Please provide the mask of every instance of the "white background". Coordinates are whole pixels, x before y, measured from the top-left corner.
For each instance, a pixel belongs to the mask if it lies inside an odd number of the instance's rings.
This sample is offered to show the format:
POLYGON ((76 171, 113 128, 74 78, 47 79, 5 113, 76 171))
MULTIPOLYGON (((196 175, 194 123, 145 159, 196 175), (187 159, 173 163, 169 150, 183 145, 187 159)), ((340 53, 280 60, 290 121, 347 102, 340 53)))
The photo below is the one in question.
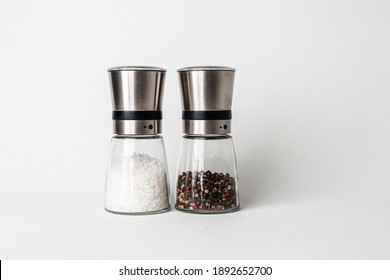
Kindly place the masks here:
POLYGON ((390 259, 390 1, 205 1, 14 1, 0 0, 0 259, 319 259, 390 259), (224 65, 236 68, 232 129, 238 160, 242 210, 224 215, 191 215, 175 211, 153 216, 120 216, 107 213, 103 210, 105 171, 112 129, 110 93, 106 68, 120 65, 151 65, 168 68, 165 90, 163 132, 168 158, 172 193, 181 134, 181 108, 176 68, 195 65, 224 65))

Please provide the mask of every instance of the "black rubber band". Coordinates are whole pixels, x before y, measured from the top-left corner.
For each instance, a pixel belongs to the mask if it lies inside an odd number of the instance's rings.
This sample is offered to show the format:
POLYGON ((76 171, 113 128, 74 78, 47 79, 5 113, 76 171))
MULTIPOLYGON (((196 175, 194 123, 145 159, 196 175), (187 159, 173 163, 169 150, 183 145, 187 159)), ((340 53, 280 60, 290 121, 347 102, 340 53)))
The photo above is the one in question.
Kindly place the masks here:
POLYGON ((228 120, 232 119, 232 114, 231 110, 220 110, 218 111, 183 111, 182 114, 182 119, 187 120, 228 120))
POLYGON ((113 120, 161 120, 162 118, 162 111, 113 111, 112 116, 113 120))

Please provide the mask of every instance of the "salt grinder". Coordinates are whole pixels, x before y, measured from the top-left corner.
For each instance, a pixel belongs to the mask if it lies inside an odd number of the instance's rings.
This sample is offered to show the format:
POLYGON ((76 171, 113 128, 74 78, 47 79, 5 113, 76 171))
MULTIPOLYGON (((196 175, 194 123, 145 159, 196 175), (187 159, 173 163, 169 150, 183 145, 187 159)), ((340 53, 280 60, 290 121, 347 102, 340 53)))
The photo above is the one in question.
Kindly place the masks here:
POLYGON ((111 89, 113 126, 114 134, 111 141, 110 156, 107 169, 105 197, 105 209, 110 212, 121 214, 153 214, 170 210, 169 199, 169 185, 167 164, 163 138, 161 134, 162 105, 165 73, 165 69, 154 67, 116 67, 108 70, 111 89))
POLYGON ((177 170, 176 195, 175 208, 188 212, 209 214, 214 213, 225 213, 239 210, 239 205, 236 164, 236 159, 232 137, 228 134, 231 132, 231 121, 232 115, 231 110, 235 68, 217 66, 219 67, 186 67, 178 70, 179 80, 181 90, 183 129, 184 135, 182 141, 177 170))

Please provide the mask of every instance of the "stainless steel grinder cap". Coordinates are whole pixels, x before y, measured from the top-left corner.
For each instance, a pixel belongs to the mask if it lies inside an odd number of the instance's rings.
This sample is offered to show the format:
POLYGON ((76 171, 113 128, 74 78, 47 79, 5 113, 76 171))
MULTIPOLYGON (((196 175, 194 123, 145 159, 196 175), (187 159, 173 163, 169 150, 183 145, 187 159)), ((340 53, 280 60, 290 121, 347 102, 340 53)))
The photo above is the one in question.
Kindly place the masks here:
POLYGON ((108 69, 111 90, 113 117, 113 129, 115 134, 144 135, 153 135, 161 133, 162 105, 165 75, 166 69, 156 67, 134 66, 125 66, 123 67, 117 67, 108 69))
POLYGON ((182 114, 183 124, 183 132, 192 135, 223 135, 231 132, 231 120, 232 116, 231 109, 235 70, 234 68, 218 66, 201 66, 197 67, 189 67, 178 69, 179 80, 181 92, 181 97, 183 110, 182 114))

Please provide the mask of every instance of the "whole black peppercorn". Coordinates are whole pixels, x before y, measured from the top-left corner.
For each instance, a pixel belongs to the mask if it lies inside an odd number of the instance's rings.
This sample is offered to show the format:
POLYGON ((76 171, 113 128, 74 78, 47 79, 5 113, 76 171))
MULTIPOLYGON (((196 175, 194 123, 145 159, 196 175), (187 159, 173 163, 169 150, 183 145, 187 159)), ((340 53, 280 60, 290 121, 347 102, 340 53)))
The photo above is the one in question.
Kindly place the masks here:
POLYGON ((228 173, 214 172, 213 173, 209 170, 205 171, 201 170, 202 171, 187 171, 178 176, 177 185, 176 204, 178 209, 185 209, 195 211, 220 211, 235 208, 237 204, 236 187, 235 178, 228 173))

